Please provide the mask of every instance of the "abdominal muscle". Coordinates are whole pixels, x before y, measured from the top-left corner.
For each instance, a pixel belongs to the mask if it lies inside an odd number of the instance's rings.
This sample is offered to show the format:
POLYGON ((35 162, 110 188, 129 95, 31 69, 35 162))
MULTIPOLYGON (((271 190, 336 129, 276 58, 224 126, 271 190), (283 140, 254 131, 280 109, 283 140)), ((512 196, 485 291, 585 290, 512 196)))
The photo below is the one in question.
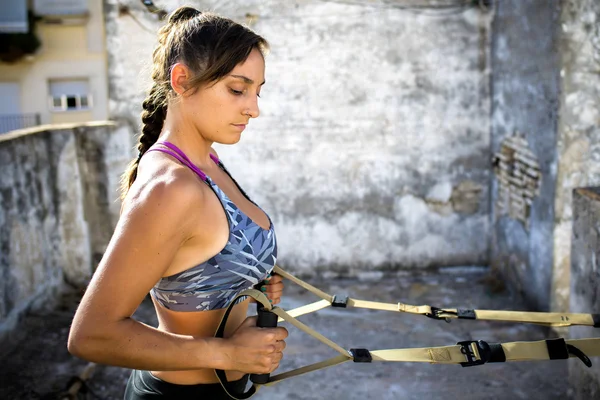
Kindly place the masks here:
MULTIPOLYGON (((197 337, 213 337, 224 314, 227 309, 193 312, 178 312, 169 310, 163 307, 153 299, 154 305, 157 312, 159 324, 158 329, 166 332, 197 337)), ((154 376, 167 382, 186 385, 193 384, 215 383, 219 382, 213 369, 197 369, 199 370, 176 371, 150 371, 154 376)), ((234 306, 228 318, 224 332, 224 337, 229 338, 246 318, 249 300, 245 301, 234 306)), ((235 381, 241 379, 245 373, 238 371, 226 371, 226 376, 228 381, 235 381)))

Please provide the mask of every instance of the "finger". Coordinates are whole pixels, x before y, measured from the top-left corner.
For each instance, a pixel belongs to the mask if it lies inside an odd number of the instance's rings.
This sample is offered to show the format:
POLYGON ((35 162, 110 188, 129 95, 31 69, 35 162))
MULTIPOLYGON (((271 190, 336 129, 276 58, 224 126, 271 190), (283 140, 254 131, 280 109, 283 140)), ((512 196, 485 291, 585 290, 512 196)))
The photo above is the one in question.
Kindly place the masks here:
POLYGON ((286 342, 282 340, 277 342, 276 343, 277 352, 278 352, 282 353, 285 349, 287 346, 286 342))
POLYGON ((272 293, 278 292, 282 292, 284 289, 284 284, 282 283, 277 283, 279 284, 269 285, 265 285, 265 292, 272 293))
POLYGON ((273 285, 271 285, 265 286, 265 292, 272 293, 283 292, 284 288, 283 284, 279 283, 281 284, 273 285))
POLYGON ((264 280, 267 281, 267 284, 271 284, 278 283, 283 281, 283 277, 279 275, 275 274, 270 277, 266 277, 268 278, 264 280))
POLYGON ((273 361, 274 361, 279 364, 283 357, 283 353, 279 352, 273 355, 273 361))
POLYGON ((270 373, 273 373, 278 367, 279 369, 279 362, 275 363, 272 364, 270 373))
POLYGON ((282 359, 283 358, 283 354, 281 353, 277 353, 272 355, 271 360, 272 364, 276 364, 278 365, 282 359))
POLYGON ((281 296, 273 296, 267 295, 267 297, 271 305, 275 305, 280 303, 281 301, 281 296))
POLYGON ((277 299, 281 299, 281 298, 283 294, 280 290, 279 292, 275 292, 269 293, 270 292, 265 293, 268 299, 273 300, 277 299))
POLYGON ((267 297, 268 298, 272 300, 279 299, 281 299, 283 292, 281 291, 278 291, 274 292, 267 292, 265 293, 267 297))
POLYGON ((281 281, 277 282, 273 281, 269 281, 265 283, 265 286, 270 288, 275 287, 281 287, 281 288, 285 287, 285 284, 281 281))
POLYGON ((287 338, 289 334, 287 329, 283 327, 278 327, 276 328, 272 328, 276 330, 275 334, 275 338, 278 342, 287 338))

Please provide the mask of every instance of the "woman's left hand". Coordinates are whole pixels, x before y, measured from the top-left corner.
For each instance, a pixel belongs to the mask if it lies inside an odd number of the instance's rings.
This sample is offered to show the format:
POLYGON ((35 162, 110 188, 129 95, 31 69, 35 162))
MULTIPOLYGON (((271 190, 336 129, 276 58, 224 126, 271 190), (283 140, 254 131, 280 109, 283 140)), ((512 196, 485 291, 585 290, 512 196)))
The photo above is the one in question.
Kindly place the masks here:
POLYGON ((283 291, 284 286, 283 282, 283 277, 277 274, 273 274, 269 277, 267 277, 261 289, 273 305, 280 303, 281 298, 283 291))

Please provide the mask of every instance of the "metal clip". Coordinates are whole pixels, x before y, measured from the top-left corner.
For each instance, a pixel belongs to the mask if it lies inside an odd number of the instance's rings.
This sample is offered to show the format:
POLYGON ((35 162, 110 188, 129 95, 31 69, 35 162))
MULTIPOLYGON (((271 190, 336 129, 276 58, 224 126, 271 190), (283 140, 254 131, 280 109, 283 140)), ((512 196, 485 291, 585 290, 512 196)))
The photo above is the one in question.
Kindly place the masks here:
POLYGON ((436 307, 431 306, 430 308, 432 313, 428 313, 424 314, 426 317, 438 320, 443 320, 448 323, 450 323, 450 319, 445 317, 440 317, 440 314, 445 312, 444 310, 436 307))
POLYGON ((461 341, 456 344, 461 346, 461 353, 465 355, 467 361, 459 364, 463 367, 468 367, 473 366, 482 365, 489 361, 491 356, 491 350, 489 345, 487 342, 480 340, 476 341, 461 341))

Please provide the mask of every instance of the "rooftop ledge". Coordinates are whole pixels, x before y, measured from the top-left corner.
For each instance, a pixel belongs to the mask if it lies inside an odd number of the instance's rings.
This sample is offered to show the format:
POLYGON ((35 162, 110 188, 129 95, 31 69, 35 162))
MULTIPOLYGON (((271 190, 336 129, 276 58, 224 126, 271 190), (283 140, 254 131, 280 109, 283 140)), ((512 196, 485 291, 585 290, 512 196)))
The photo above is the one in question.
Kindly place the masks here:
POLYGON ((113 127, 117 125, 117 123, 113 121, 108 120, 104 121, 97 121, 73 123, 51 124, 41 125, 33 127, 16 130, 0 135, 0 143, 16 139, 21 137, 49 131, 62 130, 66 130, 85 127, 113 127))

